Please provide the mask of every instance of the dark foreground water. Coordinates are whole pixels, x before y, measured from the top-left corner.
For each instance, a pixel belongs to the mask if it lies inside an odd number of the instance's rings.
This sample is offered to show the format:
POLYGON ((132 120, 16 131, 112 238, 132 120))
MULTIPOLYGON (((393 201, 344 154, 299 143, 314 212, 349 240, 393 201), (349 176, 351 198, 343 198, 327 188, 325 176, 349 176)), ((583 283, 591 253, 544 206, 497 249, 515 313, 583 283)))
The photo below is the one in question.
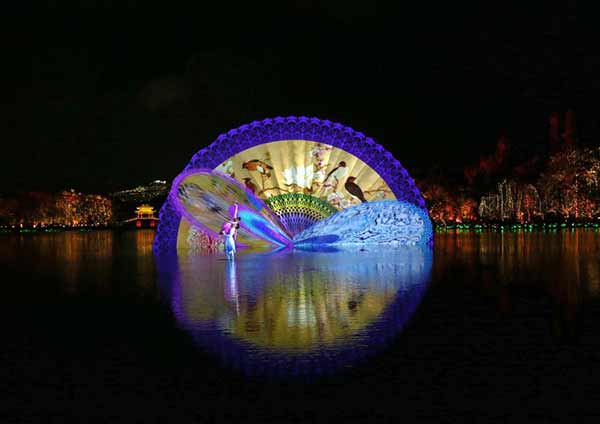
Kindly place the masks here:
POLYGON ((194 254, 157 258, 151 253, 152 231, 69 233, 1 236, 0 241, 1 290, 0 303, 0 422, 389 422, 392 416, 399 422, 523 421, 534 422, 600 422, 600 233, 581 231, 547 233, 436 233, 435 249, 410 249, 401 251, 240 253, 232 265, 219 256, 194 254))

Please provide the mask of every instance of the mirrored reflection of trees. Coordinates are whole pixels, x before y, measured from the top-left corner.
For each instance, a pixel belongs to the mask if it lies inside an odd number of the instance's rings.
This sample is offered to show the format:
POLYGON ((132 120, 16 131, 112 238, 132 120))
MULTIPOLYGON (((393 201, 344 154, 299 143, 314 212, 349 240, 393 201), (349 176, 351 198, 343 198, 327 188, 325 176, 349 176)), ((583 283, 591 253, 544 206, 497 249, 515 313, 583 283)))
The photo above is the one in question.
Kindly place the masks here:
POLYGON ((600 297, 600 266, 597 258, 600 251, 600 240, 595 230, 578 228, 572 231, 558 232, 472 232, 457 234, 453 232, 442 232, 436 238, 433 274, 435 279, 446 281, 449 275, 460 275, 462 282, 486 294, 489 299, 495 302, 500 313, 508 313, 520 302, 532 295, 536 301, 545 302, 552 308, 548 310, 548 324, 556 337, 571 337, 576 333, 581 311, 586 305, 586 300, 600 297))

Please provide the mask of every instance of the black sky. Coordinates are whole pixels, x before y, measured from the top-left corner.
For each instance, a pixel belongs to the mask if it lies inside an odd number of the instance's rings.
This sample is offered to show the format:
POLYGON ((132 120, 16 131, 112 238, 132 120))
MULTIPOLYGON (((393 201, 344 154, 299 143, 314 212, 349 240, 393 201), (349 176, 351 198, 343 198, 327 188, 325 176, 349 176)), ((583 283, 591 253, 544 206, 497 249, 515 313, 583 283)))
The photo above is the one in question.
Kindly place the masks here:
POLYGON ((549 112, 574 109, 581 143, 600 144, 597 107, 600 100, 600 34, 592 13, 569 1, 512 7, 505 2, 484 2, 478 7, 461 6, 456 2, 424 3, 418 6, 360 1, 304 1, 270 4, 257 2, 206 4, 199 1, 194 9, 177 8, 164 1, 160 8, 133 1, 109 2, 80 2, 74 7, 48 5, 13 5, 3 12, 4 66, 2 112, 4 116, 0 191, 76 189, 101 192, 130 187, 156 179, 172 180, 194 153, 225 131, 260 118, 290 115, 316 116, 345 124, 372 137, 393 152, 409 171, 420 172, 434 165, 456 170, 492 150, 499 134, 507 134, 517 150, 528 152, 544 148, 549 112))

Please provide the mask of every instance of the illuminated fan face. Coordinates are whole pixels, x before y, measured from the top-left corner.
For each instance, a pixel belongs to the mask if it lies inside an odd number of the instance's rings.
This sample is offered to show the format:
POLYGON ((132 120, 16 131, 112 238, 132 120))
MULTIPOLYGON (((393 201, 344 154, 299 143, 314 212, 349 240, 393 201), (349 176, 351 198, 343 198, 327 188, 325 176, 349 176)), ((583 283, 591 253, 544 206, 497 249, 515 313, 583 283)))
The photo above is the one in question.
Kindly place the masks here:
POLYGON ((182 234, 185 238, 180 241, 182 245, 193 245, 195 240, 189 239, 197 236, 198 231, 210 236, 216 237, 221 229, 224 222, 230 221, 235 213, 241 218, 240 225, 237 236, 237 242, 243 246, 259 246, 274 245, 285 246, 291 243, 291 237, 282 229, 282 225, 261 200, 234 180, 223 175, 209 170, 196 170, 189 172, 184 172, 174 182, 170 200, 177 206, 185 220, 190 224, 182 234))
POLYGON ((357 157, 341 149, 322 143, 303 140, 285 140, 258 145, 237 154, 220 164, 215 170, 238 180, 249 190, 265 201, 279 218, 286 231, 293 236, 306 229, 316 222, 340 210, 368 201, 396 198, 390 188, 374 170, 357 157))
POLYGON ((366 201, 396 198, 390 188, 378 173, 357 157, 343 150, 326 144, 303 140, 285 140, 258 145, 237 154, 220 164, 215 170, 226 174, 241 182, 263 200, 280 195, 295 193, 307 194, 329 204, 339 210, 361 203, 359 196, 347 189, 346 184, 349 180, 360 187, 366 201))
MULTIPOLYGON (((184 246, 193 243, 192 239, 197 236, 198 229, 205 231, 207 227, 213 235, 218 233, 221 223, 229 218, 229 206, 235 202, 245 203, 263 208, 265 203, 274 216, 263 210, 262 215, 272 222, 276 219, 283 232, 290 238, 300 233, 319 221, 341 210, 369 201, 395 198, 390 188, 374 170, 357 157, 343 150, 326 144, 303 140, 285 140, 258 145, 232 156, 214 169, 213 175, 209 177, 205 171, 190 174, 183 179, 177 179, 177 201, 181 203, 184 214, 191 218, 192 225, 182 223, 179 245, 184 246), (238 186, 231 183, 233 179, 239 182, 238 186)), ((261 243, 247 231, 242 231, 240 244, 256 245, 261 243)))
POLYGON ((314 231, 310 232, 312 240, 321 240, 324 244, 381 241, 399 240, 403 243, 414 244, 426 236, 428 219, 418 207, 409 204, 398 214, 380 201, 394 200, 395 196, 384 180, 366 163, 346 151, 321 143, 302 140, 285 140, 258 145, 234 155, 212 170, 192 170, 184 172, 174 182, 172 194, 173 201, 187 221, 182 220, 178 245, 184 247, 209 244, 206 239, 217 235, 223 222, 232 218, 232 204, 238 203, 242 221, 237 244, 244 246, 291 246, 295 236, 306 235, 311 228, 326 231, 326 237, 313 237, 314 231), (360 205, 356 213, 343 215, 351 216, 371 214, 376 222, 396 222, 400 225, 373 226, 365 216, 349 221, 345 218, 327 220, 333 224, 315 227, 316 223, 348 209, 360 205), (365 228, 369 235, 352 234, 352 228, 365 228), (414 215, 409 221, 402 217, 406 213, 414 215), (410 221, 420 223, 419 225, 405 224, 410 221), (335 234, 338 229, 345 234, 335 234))

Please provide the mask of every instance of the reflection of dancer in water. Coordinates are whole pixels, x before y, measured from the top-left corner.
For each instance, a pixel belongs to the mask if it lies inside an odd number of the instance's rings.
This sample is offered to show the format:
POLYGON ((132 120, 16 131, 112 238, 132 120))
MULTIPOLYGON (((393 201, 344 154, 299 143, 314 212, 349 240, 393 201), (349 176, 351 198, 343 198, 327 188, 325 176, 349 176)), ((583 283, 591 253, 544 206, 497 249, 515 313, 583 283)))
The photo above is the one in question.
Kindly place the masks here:
POLYGON ((240 311, 240 306, 237 280, 236 265, 235 261, 227 261, 226 272, 226 281, 224 293, 225 299, 231 304, 235 306, 236 315, 239 315, 240 311))
POLYGON ((222 226, 220 234, 225 236, 225 249, 226 255, 228 259, 233 259, 235 254, 236 250, 235 242, 237 234, 237 230, 239 227, 239 221, 242 219, 237 216, 238 211, 238 207, 237 202, 234 206, 234 210, 233 219, 225 222, 222 226))

